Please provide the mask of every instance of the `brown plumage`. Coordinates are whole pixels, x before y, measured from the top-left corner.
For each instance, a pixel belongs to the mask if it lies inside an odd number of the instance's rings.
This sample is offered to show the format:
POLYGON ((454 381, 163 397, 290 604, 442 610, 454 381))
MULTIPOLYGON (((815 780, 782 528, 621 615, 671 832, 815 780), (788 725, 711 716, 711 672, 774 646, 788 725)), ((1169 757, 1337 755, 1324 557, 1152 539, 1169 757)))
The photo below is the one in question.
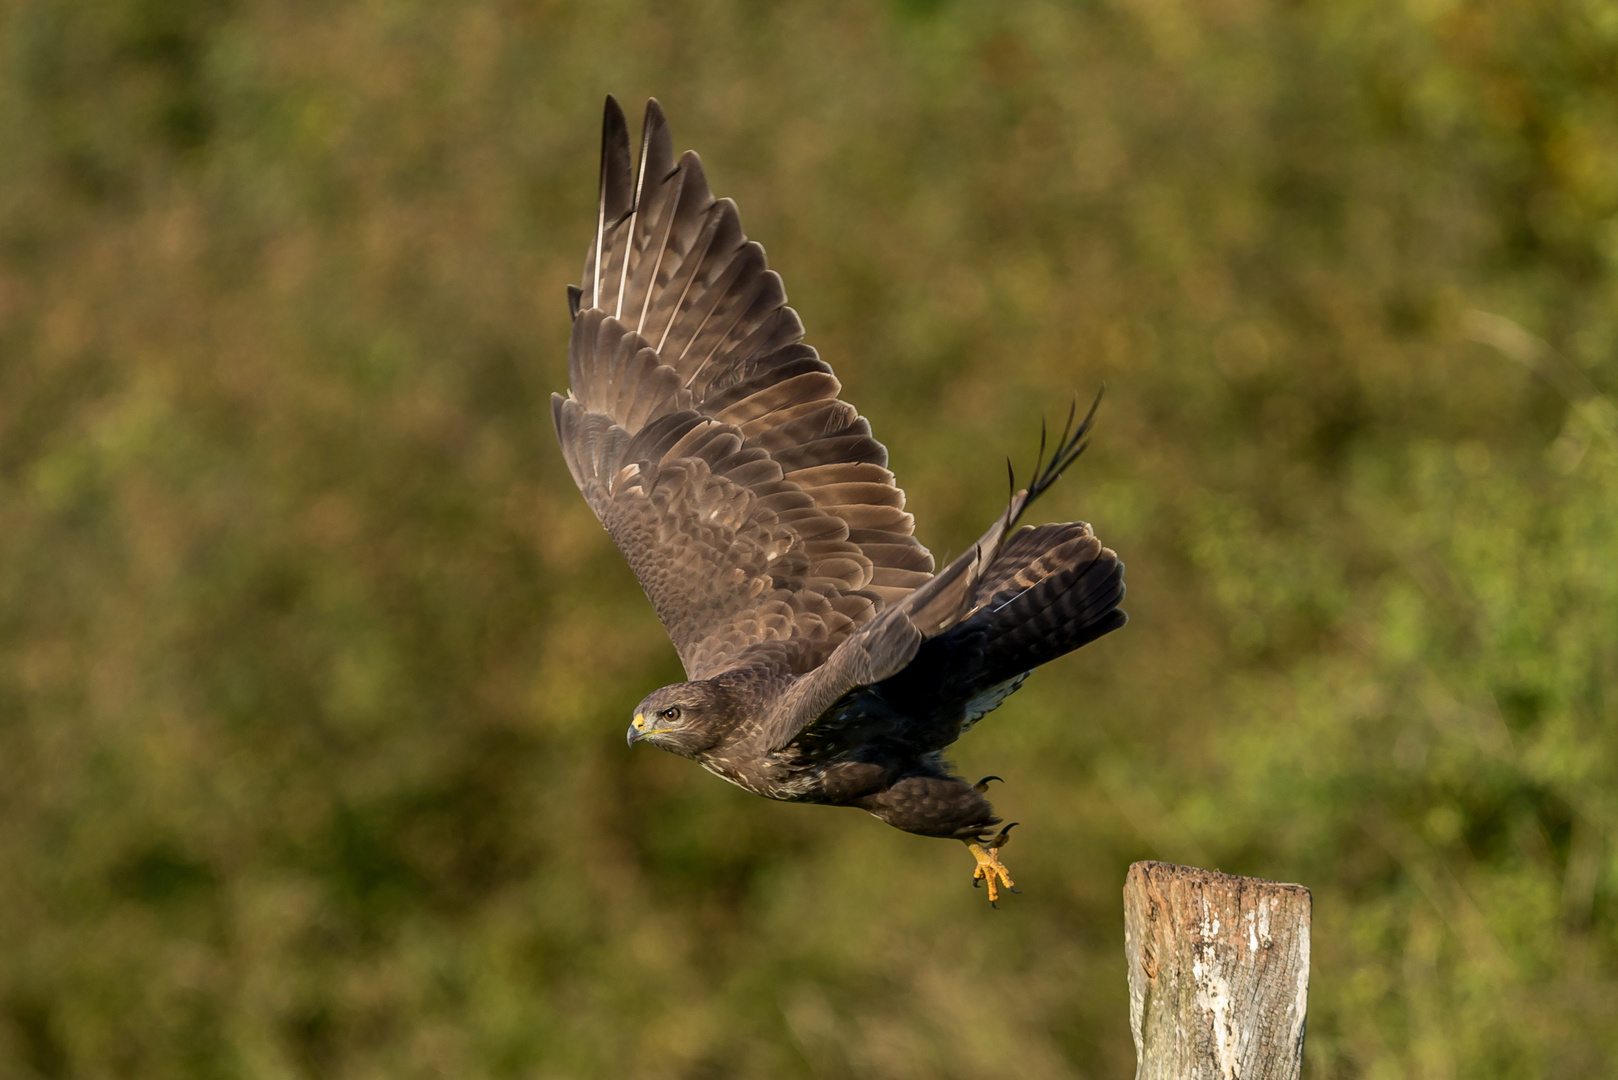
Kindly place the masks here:
MULTIPOLYGON (((573 478, 640 580, 691 680, 655 691, 641 703, 629 734, 690 758, 743 788, 770 798, 858 806, 899 829, 978 842, 999 822, 978 786, 950 775, 940 753, 1042 664, 1124 625, 1122 563, 1079 522, 1013 530, 1024 511, 1080 453, 1090 420, 1068 425, 1049 460, 972 549, 936 574, 933 557, 913 536, 913 521, 867 421, 843 400, 832 368, 802 341, 803 329, 761 247, 745 238, 734 203, 712 198, 696 154, 674 157, 669 130, 657 102, 648 103, 638 166, 632 162, 624 113, 609 97, 604 121, 598 218, 580 286, 571 288, 570 395, 553 395, 553 419, 573 478)), ((978 859, 1010 885, 991 848, 978 859)))

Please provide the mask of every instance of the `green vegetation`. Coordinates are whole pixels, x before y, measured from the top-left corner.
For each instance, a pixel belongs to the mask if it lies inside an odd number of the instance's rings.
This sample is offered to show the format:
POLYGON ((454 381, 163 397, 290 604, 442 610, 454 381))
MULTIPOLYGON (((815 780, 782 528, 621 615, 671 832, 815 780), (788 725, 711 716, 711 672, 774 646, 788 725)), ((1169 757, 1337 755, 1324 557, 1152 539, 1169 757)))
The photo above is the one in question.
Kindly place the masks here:
POLYGON ((1618 416, 1618 16, 1598 0, 835 2, 253 4, 247 0, 18 0, 0 7, 0 1075, 23 1078, 1049 1078, 1130 1076, 1120 894, 1126 864, 1150 856, 1309 884, 1315 903, 1309 1077, 1597 1077, 1618 1057, 1618 416), (592 226, 600 97, 611 90, 632 108, 653 93, 770 253, 817 345, 875 426, 935 552, 959 551, 1000 508, 1006 454, 1030 462, 1039 418, 1108 383, 1095 445, 1042 512, 1090 520, 1129 563, 1131 626, 1043 672, 957 749, 962 771, 1006 776, 996 804, 1023 824, 1006 855, 1026 894, 990 912, 960 846, 907 837, 854 812, 769 804, 622 738, 630 705, 679 669, 642 595, 569 481, 551 434, 546 395, 565 384, 566 300, 592 226))

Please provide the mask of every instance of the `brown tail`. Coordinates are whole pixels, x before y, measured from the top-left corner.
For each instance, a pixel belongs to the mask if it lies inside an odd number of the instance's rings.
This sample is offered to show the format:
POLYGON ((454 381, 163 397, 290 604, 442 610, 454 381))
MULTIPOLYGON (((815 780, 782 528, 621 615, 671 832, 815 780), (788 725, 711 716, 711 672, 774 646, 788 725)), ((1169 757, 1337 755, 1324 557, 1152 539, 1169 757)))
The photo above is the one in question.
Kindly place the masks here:
POLYGON ((982 667, 977 677, 992 685, 1055 659, 1125 625, 1128 615, 1119 609, 1125 595, 1124 566, 1113 551, 1102 546, 1086 523, 1064 523, 1025 528, 1012 536, 980 583, 972 613, 945 636, 978 637, 982 667))
POLYGON ((880 685, 885 698, 915 715, 931 715, 964 706, 967 724, 996 706, 1022 682, 1019 677, 1124 625, 1128 616, 1118 608, 1124 596, 1123 566, 1114 552, 1102 546, 1084 523, 1061 523, 1020 530, 1007 541, 979 580, 972 605, 959 623, 922 642, 912 663, 880 685))

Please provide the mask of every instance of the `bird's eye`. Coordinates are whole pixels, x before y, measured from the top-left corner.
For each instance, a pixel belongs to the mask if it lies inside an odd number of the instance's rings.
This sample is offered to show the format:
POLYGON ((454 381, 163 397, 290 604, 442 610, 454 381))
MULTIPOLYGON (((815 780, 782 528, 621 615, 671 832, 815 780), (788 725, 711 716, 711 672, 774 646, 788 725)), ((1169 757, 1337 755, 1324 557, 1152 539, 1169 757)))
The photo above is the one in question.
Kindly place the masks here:
POLYGON ((679 720, 681 713, 679 707, 669 707, 659 712, 658 716, 663 720, 669 722, 674 722, 679 720))

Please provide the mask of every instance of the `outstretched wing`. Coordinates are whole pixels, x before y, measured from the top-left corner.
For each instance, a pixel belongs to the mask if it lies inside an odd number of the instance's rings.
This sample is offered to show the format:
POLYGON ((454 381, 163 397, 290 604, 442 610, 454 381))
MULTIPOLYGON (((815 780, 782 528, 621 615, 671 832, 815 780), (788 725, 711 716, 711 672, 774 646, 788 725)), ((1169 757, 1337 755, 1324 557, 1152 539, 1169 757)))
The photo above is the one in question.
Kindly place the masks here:
POLYGON ((604 124, 598 223, 580 287, 568 289, 574 320, 569 350, 570 394, 553 396, 553 417, 572 476, 638 577, 693 680, 763 657, 799 673, 813 668, 848 635, 930 578, 934 560, 913 536, 913 521, 866 420, 839 398, 840 382, 812 348, 802 344, 803 329, 760 245, 746 240, 733 202, 712 198, 696 153, 675 161, 668 127, 656 100, 648 103, 638 170, 632 171, 627 125, 616 101, 608 97, 604 124))

